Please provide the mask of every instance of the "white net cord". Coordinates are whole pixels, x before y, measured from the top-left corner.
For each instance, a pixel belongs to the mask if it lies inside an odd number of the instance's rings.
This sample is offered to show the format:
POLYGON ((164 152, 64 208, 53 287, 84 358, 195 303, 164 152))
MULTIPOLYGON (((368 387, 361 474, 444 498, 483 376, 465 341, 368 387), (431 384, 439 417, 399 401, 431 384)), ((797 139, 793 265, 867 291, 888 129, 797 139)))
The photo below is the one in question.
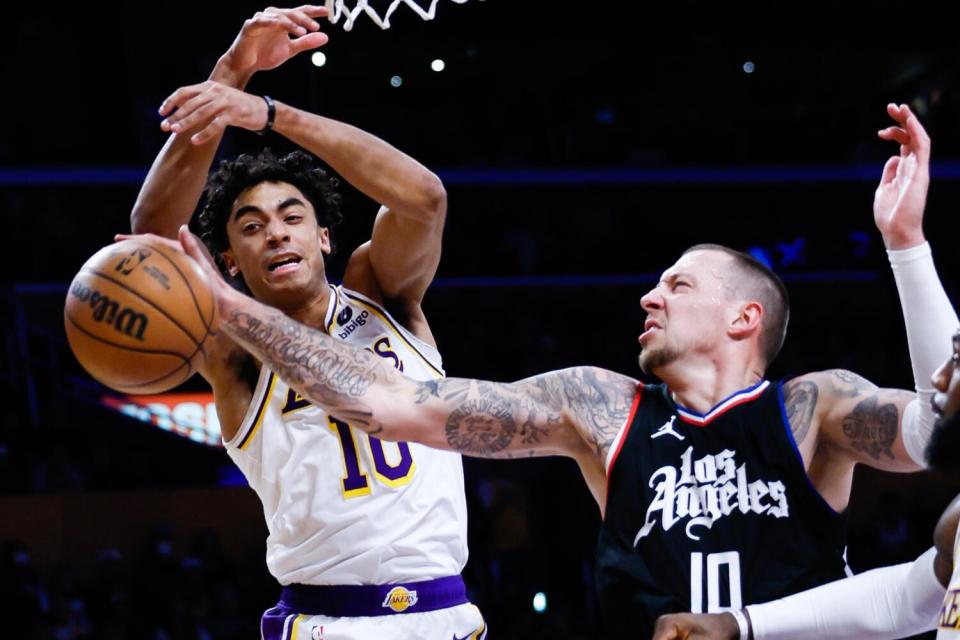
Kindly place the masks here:
MULTIPOLYGON (((390 28, 390 18, 396 9, 403 3, 415 11, 423 20, 434 20, 438 0, 430 0, 429 8, 425 9, 413 0, 393 0, 382 17, 375 9, 368 5, 368 0, 349 0, 357 3, 353 8, 347 7, 347 0, 326 0, 326 6, 329 12, 329 21, 335 25, 343 16, 345 20, 343 26, 344 31, 351 31, 354 22, 361 13, 366 13, 374 23, 384 30, 390 28)), ((464 4, 469 0, 451 0, 459 4, 464 4)))

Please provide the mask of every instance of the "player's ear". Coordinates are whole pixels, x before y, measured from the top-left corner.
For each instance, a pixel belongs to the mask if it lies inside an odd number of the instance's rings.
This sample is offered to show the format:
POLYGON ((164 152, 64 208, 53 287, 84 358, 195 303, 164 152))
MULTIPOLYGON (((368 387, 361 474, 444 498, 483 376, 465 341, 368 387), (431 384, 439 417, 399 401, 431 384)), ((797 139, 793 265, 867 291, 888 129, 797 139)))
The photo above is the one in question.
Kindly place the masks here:
POLYGON ((330 238, 329 229, 318 225, 317 231, 321 252, 326 255, 330 255, 332 251, 332 246, 330 238))
POLYGON ((743 304, 738 308, 728 327, 728 334, 733 338, 737 340, 745 339, 759 331, 761 328, 764 311, 763 307, 758 301, 752 301, 743 304))
POLYGON ((222 252, 221 257, 231 277, 236 277, 239 272, 239 267, 236 259, 231 249, 222 252))

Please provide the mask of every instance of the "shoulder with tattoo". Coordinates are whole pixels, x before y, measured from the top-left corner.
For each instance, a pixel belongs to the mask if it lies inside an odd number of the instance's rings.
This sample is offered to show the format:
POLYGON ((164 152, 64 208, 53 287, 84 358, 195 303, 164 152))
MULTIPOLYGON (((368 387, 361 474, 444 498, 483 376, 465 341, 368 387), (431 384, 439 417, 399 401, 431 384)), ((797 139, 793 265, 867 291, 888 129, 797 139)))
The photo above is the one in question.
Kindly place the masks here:
POLYGON ((570 402, 571 411, 577 418, 577 423, 584 438, 602 462, 605 458, 617 435, 628 419, 633 402, 638 392, 638 381, 627 376, 597 368, 581 368, 572 370, 565 387, 565 392, 570 402))
POLYGON ((805 441, 813 423, 819 394, 818 384, 806 376, 801 376, 787 381, 783 385, 783 395, 786 414, 795 441, 799 446, 805 441))
POLYGON ((894 445, 897 440, 901 409, 915 396, 912 392, 895 389, 883 389, 855 373, 840 368, 807 374, 784 383, 784 400, 788 418, 798 445, 805 438, 814 420, 823 420, 823 434, 834 444, 855 453, 858 459, 876 462, 895 459, 894 445))

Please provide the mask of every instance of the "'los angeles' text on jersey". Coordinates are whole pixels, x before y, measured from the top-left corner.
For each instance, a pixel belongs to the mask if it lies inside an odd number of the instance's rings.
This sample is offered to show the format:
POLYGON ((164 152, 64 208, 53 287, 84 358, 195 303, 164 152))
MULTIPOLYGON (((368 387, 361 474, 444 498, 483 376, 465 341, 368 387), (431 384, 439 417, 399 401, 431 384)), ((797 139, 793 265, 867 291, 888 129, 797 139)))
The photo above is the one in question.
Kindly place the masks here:
POLYGON ((663 466, 652 473, 649 483, 655 492, 655 497, 648 507, 644 524, 634 539, 635 546, 657 526, 667 531, 676 525, 682 525, 688 538, 699 541, 701 529, 710 529, 715 522, 735 512, 742 513, 765 514, 770 517, 781 518, 789 516, 789 507, 784 482, 759 479, 749 481, 746 461, 737 465, 736 452, 727 448, 715 455, 709 454, 694 460, 694 449, 692 445, 685 450, 676 466, 663 466))
POLYGON ((659 614, 678 611, 715 612, 781 597, 845 576, 845 518, 830 508, 809 481, 785 415, 781 386, 764 381, 729 397, 703 416, 676 404, 664 385, 640 386, 630 419, 617 437, 607 459, 608 495, 599 539, 596 579, 598 596, 611 637, 648 637, 659 614))

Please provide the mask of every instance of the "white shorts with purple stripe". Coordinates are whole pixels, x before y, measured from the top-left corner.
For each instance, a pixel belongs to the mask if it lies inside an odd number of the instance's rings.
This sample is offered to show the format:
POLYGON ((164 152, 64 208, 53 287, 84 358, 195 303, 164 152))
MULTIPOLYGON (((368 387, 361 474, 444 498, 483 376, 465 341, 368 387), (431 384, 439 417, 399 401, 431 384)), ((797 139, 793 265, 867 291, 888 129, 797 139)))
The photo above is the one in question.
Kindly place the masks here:
POLYGON ((463 583, 459 576, 395 585, 331 586, 291 585, 284 587, 279 604, 263 614, 261 626, 262 640, 409 640, 427 638, 442 640, 485 640, 487 628, 479 609, 467 600, 463 583))

